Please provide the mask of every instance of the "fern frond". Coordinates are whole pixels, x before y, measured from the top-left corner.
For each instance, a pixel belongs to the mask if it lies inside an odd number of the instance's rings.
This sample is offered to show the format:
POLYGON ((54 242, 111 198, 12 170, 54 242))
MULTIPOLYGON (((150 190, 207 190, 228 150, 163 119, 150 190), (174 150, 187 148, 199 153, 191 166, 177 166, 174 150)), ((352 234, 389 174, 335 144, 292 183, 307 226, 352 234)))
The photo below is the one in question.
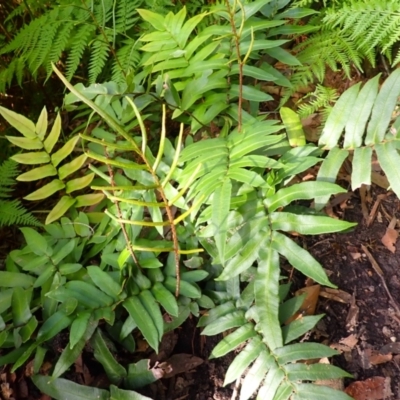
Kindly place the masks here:
POLYGON ((104 38, 101 34, 94 42, 92 48, 91 55, 91 59, 89 65, 89 82, 94 83, 101 72, 107 61, 110 49, 109 44, 104 41, 104 38))
POLYGON ((5 160, 0 166, 0 198, 7 198, 11 196, 8 193, 13 190, 9 187, 15 184, 15 178, 18 174, 18 164, 11 160, 5 160))
POLYGON ((111 80, 116 82, 121 83, 125 81, 125 74, 133 70, 135 70, 140 61, 140 55, 139 51, 135 49, 136 40, 131 39, 123 42, 126 44, 116 52, 117 58, 113 63, 112 68, 112 75, 111 80))
POLYGON ((400 13, 397 2, 390 0, 384 0, 378 1, 370 0, 364 1, 356 0, 337 8, 329 8, 323 20, 326 25, 341 32, 341 35, 345 35, 349 37, 354 41, 356 48, 366 54, 371 61, 373 57, 374 48, 378 47, 382 53, 392 49, 393 45, 400 40, 400 13))
POLYGON ((31 214, 26 210, 18 200, 8 200, 10 197, 10 193, 12 190, 11 186, 15 184, 15 178, 18 174, 18 164, 12 160, 5 160, 0 166, 0 226, 11 225, 15 224, 22 225, 26 225, 41 226, 40 222, 31 214))
POLYGON ((130 29, 131 29, 138 20, 137 8, 139 8, 143 1, 139 0, 134 0, 136 1, 128 0, 122 0, 118 2, 116 13, 115 30, 120 32, 124 34, 130 29))
POLYGON ((40 222, 30 213, 26 210, 18 200, 6 201, 8 200, 0 200, 0 226, 7 226, 16 224, 18 225, 22 225, 41 226, 40 222))
POLYGON ((304 118, 312 114, 321 110, 325 115, 328 108, 330 109, 333 104, 337 100, 339 96, 337 90, 333 88, 323 86, 318 84, 314 92, 308 94, 301 99, 301 103, 298 108, 298 113, 301 118, 304 118))
POLYGON ((51 76, 52 70, 51 63, 54 63, 58 61, 63 51, 66 47, 70 38, 71 33, 74 27, 72 23, 68 24, 65 24, 58 28, 57 34, 55 39, 53 42, 51 49, 46 58, 46 63, 47 79, 51 76))
POLYGON ((67 64, 66 73, 66 79, 70 80, 76 71, 79 65, 82 55, 84 51, 87 46, 89 37, 94 34, 95 30, 96 30, 95 26, 89 24, 80 26, 77 30, 75 35, 71 39, 71 49, 67 59, 66 66, 67 64))

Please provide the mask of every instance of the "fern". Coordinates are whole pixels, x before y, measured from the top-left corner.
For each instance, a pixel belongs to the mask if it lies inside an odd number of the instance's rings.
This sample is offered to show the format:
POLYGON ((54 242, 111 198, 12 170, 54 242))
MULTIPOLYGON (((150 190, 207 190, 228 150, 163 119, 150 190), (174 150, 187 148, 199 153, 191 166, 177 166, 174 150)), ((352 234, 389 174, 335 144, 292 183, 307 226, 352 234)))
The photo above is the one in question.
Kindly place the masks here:
MULTIPOLYGON (((383 53, 392 61, 392 54, 393 45, 400 41, 400 12, 398 6, 398 2, 390 0, 370 0, 364 1, 354 0, 348 4, 344 3, 340 7, 328 9, 323 21, 331 28, 340 31, 342 36, 348 36, 355 44, 358 50, 367 56, 373 66, 375 64, 375 53, 374 49, 377 48, 383 53)), ((393 66, 397 63, 400 57, 400 53, 397 53, 393 66)))
POLYGON ((88 73, 90 82, 95 82, 107 63, 120 82, 124 75, 121 71, 134 67, 137 63, 132 61, 136 56, 132 58, 128 49, 122 50, 127 44, 131 45, 134 39, 129 36, 133 27, 138 19, 137 10, 144 0, 126 0, 115 2, 111 0, 103 1, 97 0, 86 6, 77 0, 71 0, 68 5, 56 6, 48 10, 44 10, 42 15, 34 19, 23 27, 13 39, 0 50, 0 54, 11 54, 14 58, 12 62, 0 72, 0 91, 4 91, 6 87, 11 84, 13 77, 17 77, 18 83, 22 83, 22 72, 25 68, 36 78, 42 66, 46 70, 48 79, 52 72, 51 63, 57 63, 65 53, 66 57, 66 77, 71 80, 78 68, 86 51, 90 52, 90 60, 88 73), (110 49, 114 56, 114 60, 108 61, 110 49), (117 56, 122 53, 126 58, 121 62, 117 56))
POLYGON ((17 199, 9 200, 11 191, 12 191, 11 186, 15 184, 15 178, 18 174, 17 163, 11 160, 5 160, 0 166, 0 226, 7 226, 15 224, 20 225, 24 225, 41 226, 40 222, 30 213, 29 213, 17 199))
POLYGON ((323 115, 327 117, 331 108, 333 103, 337 101, 338 95, 336 89, 322 86, 318 84, 314 92, 308 94, 301 99, 301 103, 298 107, 298 113, 301 118, 304 118, 312 114, 321 110, 323 115))

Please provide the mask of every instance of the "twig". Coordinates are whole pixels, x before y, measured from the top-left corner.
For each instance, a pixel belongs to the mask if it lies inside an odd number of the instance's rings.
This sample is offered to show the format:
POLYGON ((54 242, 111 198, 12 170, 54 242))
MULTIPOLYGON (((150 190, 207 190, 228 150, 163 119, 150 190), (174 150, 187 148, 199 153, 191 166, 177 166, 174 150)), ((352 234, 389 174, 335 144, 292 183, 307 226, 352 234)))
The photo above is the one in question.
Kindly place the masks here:
POLYGON ((397 315, 400 316, 400 309, 398 305, 391 294, 387 286, 386 282, 384 278, 383 272, 377 262, 367 248, 363 245, 361 245, 361 247, 364 252, 367 256, 373 268, 380 278, 382 282, 384 288, 392 304, 395 309, 397 315))

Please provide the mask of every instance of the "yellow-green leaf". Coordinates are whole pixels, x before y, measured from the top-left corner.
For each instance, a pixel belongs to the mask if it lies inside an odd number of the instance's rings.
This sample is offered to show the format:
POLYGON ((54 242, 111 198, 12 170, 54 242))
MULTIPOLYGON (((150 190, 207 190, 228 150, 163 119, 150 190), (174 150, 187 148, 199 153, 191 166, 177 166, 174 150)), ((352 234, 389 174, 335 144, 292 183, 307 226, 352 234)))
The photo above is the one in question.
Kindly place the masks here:
POLYGON ((16 113, 12 111, 0 106, 0 113, 7 121, 11 125, 16 129, 24 136, 27 138, 32 138, 32 139, 36 137, 35 130, 35 124, 30 120, 22 115, 16 113))
POLYGON ((64 146, 51 156, 52 162, 54 166, 56 166, 64 159, 69 155, 70 155, 73 150, 79 139, 79 136, 74 136, 76 137, 71 138, 64 146))
POLYGON ((64 179, 64 178, 80 169, 85 162, 87 158, 87 154, 82 154, 76 158, 75 159, 59 168, 59 175, 60 179, 64 179))
POLYGON ((52 210, 48 215, 45 222, 46 225, 51 223, 57 220, 64 215, 67 210, 76 202, 76 199, 72 198, 68 196, 63 196, 52 210))
POLYGON ((47 152, 51 153, 52 150, 56 142, 58 141, 61 130, 61 121, 60 114, 58 113, 52 128, 48 136, 44 142, 44 146, 47 152))
POLYGON ((90 206, 94 205, 100 202, 104 198, 104 194, 100 193, 95 193, 97 194, 89 194, 78 196, 76 198, 76 202, 75 206, 77 207, 90 206))
POLYGON ((10 142, 19 147, 26 150, 39 150, 43 148, 43 144, 42 143, 37 137, 33 138, 29 138, 12 136, 6 136, 6 137, 10 142))
POLYGON ((37 135, 42 142, 43 140, 47 130, 48 124, 48 116, 46 107, 45 106, 42 110, 40 115, 36 124, 36 128, 35 130, 37 135))
POLYGON ((45 152, 30 152, 28 153, 12 155, 11 159, 17 162, 17 163, 31 165, 47 163, 50 161, 50 155, 45 152))
POLYGON ((90 174, 84 176, 80 178, 78 178, 71 180, 66 183, 66 193, 70 193, 74 191, 79 190, 88 186, 89 186, 93 179, 95 175, 94 173, 90 173, 90 174))
POLYGON ((48 197, 65 187, 65 184, 61 181, 57 179, 56 179, 41 188, 35 191, 29 195, 23 198, 26 200, 30 200, 30 201, 43 199, 48 197))
POLYGON ((16 180, 21 181, 33 181, 41 179, 49 176, 53 176, 57 174, 57 170, 56 169, 53 165, 49 164, 46 165, 41 167, 36 168, 32 170, 22 174, 17 177, 16 180))

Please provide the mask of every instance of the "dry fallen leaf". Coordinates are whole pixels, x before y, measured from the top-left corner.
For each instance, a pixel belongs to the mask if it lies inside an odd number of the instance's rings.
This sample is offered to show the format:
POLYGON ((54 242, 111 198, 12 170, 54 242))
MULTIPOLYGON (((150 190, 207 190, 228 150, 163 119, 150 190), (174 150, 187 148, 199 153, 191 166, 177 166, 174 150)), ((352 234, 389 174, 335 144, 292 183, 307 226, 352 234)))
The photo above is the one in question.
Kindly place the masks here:
POLYGON ((296 291, 295 296, 299 296, 303 294, 307 294, 299 310, 290 318, 285 322, 286 325, 302 316, 307 315, 314 315, 315 313, 320 291, 320 285, 314 285, 310 286, 307 286, 303 288, 296 291))
POLYGON ((357 343, 358 341, 358 339, 356 335, 352 334, 342 339, 338 342, 340 343, 344 345, 345 345, 351 349, 353 349, 357 343))
POLYGON ((354 400, 382 400, 392 396, 390 385, 390 377, 373 377, 363 381, 359 381, 355 382, 350 385, 345 389, 345 393, 354 398, 354 400))
POLYGON ((395 245, 399 235, 398 230, 392 229, 396 226, 397 220, 394 216, 386 230, 386 232, 384 236, 383 236, 381 240, 387 249, 393 253, 395 253, 396 249, 395 245))

